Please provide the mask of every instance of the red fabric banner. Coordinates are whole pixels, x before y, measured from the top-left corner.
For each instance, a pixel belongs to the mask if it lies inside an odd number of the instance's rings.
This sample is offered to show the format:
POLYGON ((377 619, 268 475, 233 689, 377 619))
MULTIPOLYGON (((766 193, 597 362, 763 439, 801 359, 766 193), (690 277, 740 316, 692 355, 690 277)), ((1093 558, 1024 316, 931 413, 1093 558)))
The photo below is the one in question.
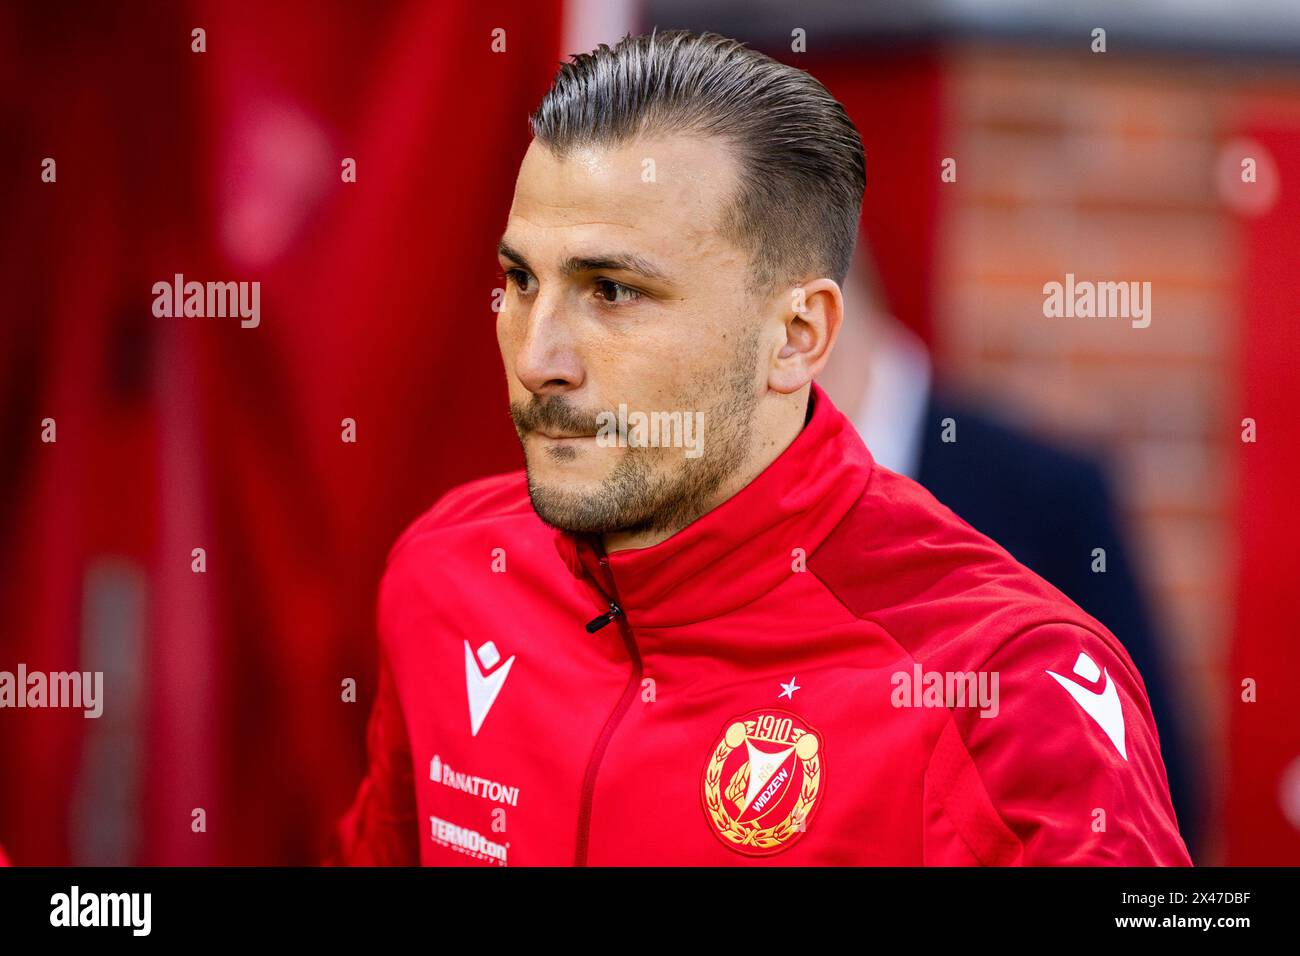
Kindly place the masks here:
POLYGON ((1294 865, 1300 857, 1300 698, 1293 692, 1300 669, 1300 645, 1295 636, 1296 555, 1300 532, 1300 511, 1294 506, 1300 469, 1300 421, 1297 417, 1297 370, 1300 366, 1300 331, 1296 319, 1296 304, 1300 299, 1300 268, 1295 257, 1300 241, 1300 155, 1300 128, 1274 126, 1252 130, 1249 138, 1261 147, 1255 189, 1277 189, 1276 200, 1267 210, 1244 221, 1242 324, 1240 394, 1229 421, 1237 467, 1237 546, 1239 556, 1235 632, 1226 684, 1229 748, 1224 827, 1228 865, 1294 865), (1242 418, 1255 420, 1256 441, 1237 443, 1242 418), (1255 702, 1243 701, 1246 680, 1254 683, 1255 702))

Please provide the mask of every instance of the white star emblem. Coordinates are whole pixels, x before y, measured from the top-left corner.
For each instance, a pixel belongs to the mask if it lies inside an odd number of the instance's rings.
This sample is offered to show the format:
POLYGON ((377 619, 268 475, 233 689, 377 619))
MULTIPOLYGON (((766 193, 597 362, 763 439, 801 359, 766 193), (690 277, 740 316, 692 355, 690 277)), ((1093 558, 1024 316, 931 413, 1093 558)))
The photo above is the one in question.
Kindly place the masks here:
POLYGON ((777 696, 782 697, 786 697, 792 700, 793 694, 796 690, 801 689, 795 682, 797 678, 793 677, 789 683, 779 682, 783 689, 782 693, 777 696))

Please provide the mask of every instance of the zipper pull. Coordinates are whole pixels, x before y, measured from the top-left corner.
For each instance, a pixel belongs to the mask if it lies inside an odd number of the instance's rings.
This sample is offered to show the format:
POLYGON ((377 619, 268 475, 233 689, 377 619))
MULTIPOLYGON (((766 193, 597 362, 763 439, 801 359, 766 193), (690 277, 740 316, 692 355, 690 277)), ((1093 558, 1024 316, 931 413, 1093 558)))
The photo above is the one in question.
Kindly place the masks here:
POLYGON ((586 631, 593 634, 597 631, 613 621, 618 614, 622 613, 621 609, 615 602, 610 602, 609 611, 595 618, 586 624, 586 631))

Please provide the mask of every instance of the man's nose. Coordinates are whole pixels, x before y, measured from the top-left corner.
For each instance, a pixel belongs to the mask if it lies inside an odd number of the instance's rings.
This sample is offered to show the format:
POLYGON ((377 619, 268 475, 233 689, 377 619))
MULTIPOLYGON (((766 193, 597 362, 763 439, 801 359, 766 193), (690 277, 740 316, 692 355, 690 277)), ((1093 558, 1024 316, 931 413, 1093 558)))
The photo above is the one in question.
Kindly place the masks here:
POLYGON ((566 322, 560 302, 544 302, 539 298, 529 313, 522 340, 515 358, 515 371, 522 384, 531 392, 537 395, 565 392, 581 387, 584 375, 580 355, 566 322))

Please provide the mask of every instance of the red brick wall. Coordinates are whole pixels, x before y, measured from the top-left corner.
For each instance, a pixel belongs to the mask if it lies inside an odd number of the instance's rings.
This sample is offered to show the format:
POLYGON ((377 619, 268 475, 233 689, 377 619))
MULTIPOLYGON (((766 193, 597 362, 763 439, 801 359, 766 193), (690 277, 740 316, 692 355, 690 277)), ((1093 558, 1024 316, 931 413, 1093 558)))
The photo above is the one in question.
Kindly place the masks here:
MULTIPOLYGON (((1221 152, 1239 121, 1242 104, 1263 81, 1223 63, 989 46, 953 52, 946 69, 947 114, 942 155, 957 158, 957 183, 944 185, 943 237, 938 266, 935 335, 939 373, 987 397, 1010 415, 1045 434, 1099 449, 1110 459, 1134 551, 1168 641, 1174 690, 1198 708, 1194 729, 1212 782, 1221 778, 1224 718, 1220 688, 1230 632, 1233 566, 1232 491, 1242 412, 1236 400, 1238 244, 1235 214, 1224 205, 1218 174, 1221 152), (1043 283, 1063 280, 1067 272, 1083 280, 1152 282, 1150 328, 1133 328, 1127 319, 1045 318, 1043 283)), ((1282 76, 1280 85, 1300 90, 1300 78, 1282 76)), ((1294 96, 1279 108, 1294 109, 1294 96)))

